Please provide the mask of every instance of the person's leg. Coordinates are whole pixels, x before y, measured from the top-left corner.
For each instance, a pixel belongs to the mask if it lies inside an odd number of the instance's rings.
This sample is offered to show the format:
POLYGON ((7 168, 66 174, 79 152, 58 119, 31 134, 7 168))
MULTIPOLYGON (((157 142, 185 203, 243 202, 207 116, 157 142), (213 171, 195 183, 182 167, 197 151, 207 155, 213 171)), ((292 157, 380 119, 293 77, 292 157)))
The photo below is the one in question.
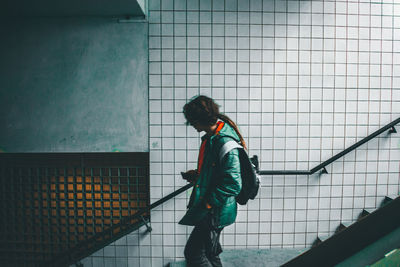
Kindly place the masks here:
POLYGON ((222 249, 221 245, 219 241, 221 232, 222 232, 223 228, 219 228, 221 229, 210 229, 210 232, 208 233, 209 239, 210 244, 208 246, 206 245, 206 255, 209 261, 213 267, 222 267, 222 263, 220 258, 219 255, 222 251, 222 249), (207 248, 209 248, 211 249, 207 249, 207 248))
POLYGON ((186 261, 188 267, 208 267, 212 266, 207 257, 206 258, 205 243, 205 236, 207 236, 207 231, 203 224, 195 226, 187 242, 185 247, 184 254, 186 261))

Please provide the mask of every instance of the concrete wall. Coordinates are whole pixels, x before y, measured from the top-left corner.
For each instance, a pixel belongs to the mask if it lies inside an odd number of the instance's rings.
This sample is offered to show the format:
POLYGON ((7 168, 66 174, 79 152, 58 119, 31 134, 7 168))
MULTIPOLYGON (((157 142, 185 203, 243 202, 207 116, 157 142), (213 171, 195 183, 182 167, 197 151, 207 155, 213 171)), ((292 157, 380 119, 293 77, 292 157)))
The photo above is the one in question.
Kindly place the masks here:
POLYGON ((141 152, 148 151, 148 50, 147 23, 118 23, 116 19, 108 18, 87 18, 48 18, 2 19, 0 25, 0 74, 0 149, 7 152, 93 152, 130 151, 141 152))

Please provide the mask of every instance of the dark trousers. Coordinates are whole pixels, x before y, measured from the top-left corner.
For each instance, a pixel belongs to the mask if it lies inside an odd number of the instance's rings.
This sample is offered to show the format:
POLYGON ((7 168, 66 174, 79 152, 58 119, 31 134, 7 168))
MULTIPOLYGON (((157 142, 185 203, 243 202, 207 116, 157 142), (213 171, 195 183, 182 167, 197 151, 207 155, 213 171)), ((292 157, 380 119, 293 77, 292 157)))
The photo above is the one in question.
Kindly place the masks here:
POLYGON ((186 261, 188 267, 222 267, 222 264, 219 255, 222 251, 221 245, 219 242, 220 234, 223 228, 217 228, 213 227, 208 216, 196 226, 195 226, 186 244, 184 252, 185 257, 186 261))

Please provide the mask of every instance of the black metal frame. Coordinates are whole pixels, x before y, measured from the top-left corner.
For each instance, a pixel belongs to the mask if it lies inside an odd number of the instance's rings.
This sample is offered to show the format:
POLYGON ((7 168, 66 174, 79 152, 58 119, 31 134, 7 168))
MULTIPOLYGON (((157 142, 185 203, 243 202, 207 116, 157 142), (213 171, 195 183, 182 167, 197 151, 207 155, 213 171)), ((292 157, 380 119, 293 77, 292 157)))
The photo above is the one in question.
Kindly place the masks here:
POLYGON ((80 260, 87 256, 108 245, 125 235, 126 235, 136 230, 142 226, 145 225, 148 231, 152 231, 151 227, 146 223, 148 223, 143 217, 144 214, 149 215, 151 209, 156 207, 173 198, 177 195, 185 191, 193 186, 192 184, 188 184, 165 197, 155 202, 149 206, 149 208, 140 210, 132 216, 126 217, 119 222, 108 229, 104 231, 99 233, 87 240, 78 244, 77 246, 63 253, 49 262, 46 262, 45 266, 59 266, 64 264, 69 265, 75 263, 78 259, 80 260), (85 251, 85 255, 77 255, 77 253, 82 252, 84 247, 92 244, 94 240, 104 240, 109 234, 111 237, 106 239, 108 240, 86 250, 85 251), (114 230, 120 228, 123 230, 119 230, 114 236, 114 230), (133 225, 131 222, 134 221, 139 221, 133 225))
POLYGON ((150 197, 149 176, 149 152, 129 152, 122 153, 0 153, 0 179, 2 183, 0 199, 3 201, 1 222, 3 227, 1 232, 0 257, 4 266, 64 266, 68 263, 74 263, 81 258, 85 257, 107 244, 126 234, 127 228, 138 227, 149 220, 150 197), (140 218, 124 219, 137 213, 140 213, 140 218))
MULTIPOLYGON (((50 261, 43 263, 43 266, 68 266, 77 262, 100 249, 112 243, 122 237, 140 228, 141 226, 146 225, 147 227, 147 221, 143 217, 144 215, 149 216, 150 212, 150 208, 146 209, 142 209, 133 215, 125 218, 121 220, 118 224, 114 224, 113 226, 80 243, 76 246, 60 254, 54 258, 50 261), (93 243, 97 245, 89 246, 93 243), (115 230, 118 233, 114 233, 115 230), (101 242, 96 242, 97 241, 103 241, 101 242)), ((150 226, 147 230, 151 231, 150 226)))

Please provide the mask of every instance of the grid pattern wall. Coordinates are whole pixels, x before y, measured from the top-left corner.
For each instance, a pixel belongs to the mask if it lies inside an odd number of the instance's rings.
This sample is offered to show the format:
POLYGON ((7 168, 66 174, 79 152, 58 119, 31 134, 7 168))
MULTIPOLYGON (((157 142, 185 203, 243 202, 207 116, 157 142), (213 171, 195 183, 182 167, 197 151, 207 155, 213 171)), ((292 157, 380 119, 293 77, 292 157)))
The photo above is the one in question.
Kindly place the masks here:
MULTIPOLYGON (((0 259, 3 266, 33 266, 50 265, 46 262, 54 260, 62 261, 55 265, 64 265, 67 259, 81 253, 85 256, 85 251, 94 247, 100 242, 106 242, 118 233, 119 228, 110 235, 98 236, 98 234, 118 224, 125 218, 136 213, 138 209, 146 208, 149 204, 148 173, 146 165, 117 166, 101 158, 94 160, 79 154, 72 155, 28 154, 6 154, 1 157, 0 176, 1 223, 0 240, 0 259), (88 161, 96 165, 82 164, 88 161), (78 251, 74 250, 79 247, 78 251)), ((133 160, 132 156, 127 156, 127 160, 133 160)))
MULTIPOLYGON (((204 94, 214 98, 224 112, 238 124, 248 144, 250 155, 259 155, 261 170, 308 170, 398 117, 400 112, 400 4, 395 1, 357 1, 223 0, 149 0, 149 83, 151 203, 185 185, 178 173, 195 168, 201 138, 195 130, 185 126, 181 108, 193 95, 204 94)), ((328 174, 317 174, 309 176, 262 176, 260 195, 245 207, 241 207, 235 224, 224 229, 221 240, 225 249, 244 248, 310 247, 318 235, 332 234, 341 221, 354 221, 363 208, 376 208, 385 195, 399 194, 399 178, 400 142, 398 135, 384 134, 327 167, 328 174)), ((137 231, 85 260, 87 264, 118 264, 132 266, 162 266, 173 260, 183 258, 183 250, 191 228, 176 224, 185 212, 190 191, 153 210, 151 214, 153 233, 145 235, 137 231), (116 252, 126 244, 128 257, 119 257, 116 252)))

